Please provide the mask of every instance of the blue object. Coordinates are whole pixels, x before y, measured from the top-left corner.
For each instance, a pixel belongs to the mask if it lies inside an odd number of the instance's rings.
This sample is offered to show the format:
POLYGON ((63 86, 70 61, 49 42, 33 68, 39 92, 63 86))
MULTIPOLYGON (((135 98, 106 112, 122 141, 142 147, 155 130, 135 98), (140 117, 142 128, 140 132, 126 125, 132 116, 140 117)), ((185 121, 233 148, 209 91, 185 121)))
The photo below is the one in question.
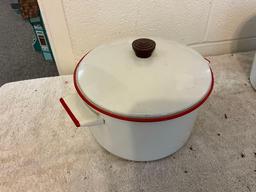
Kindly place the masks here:
POLYGON ((54 61, 54 58, 51 49, 50 45, 43 22, 41 15, 38 15, 40 16, 34 18, 30 18, 29 21, 33 28, 35 35, 34 41, 33 43, 33 47, 34 47, 36 51, 41 51, 43 56, 45 60, 50 61, 54 61))

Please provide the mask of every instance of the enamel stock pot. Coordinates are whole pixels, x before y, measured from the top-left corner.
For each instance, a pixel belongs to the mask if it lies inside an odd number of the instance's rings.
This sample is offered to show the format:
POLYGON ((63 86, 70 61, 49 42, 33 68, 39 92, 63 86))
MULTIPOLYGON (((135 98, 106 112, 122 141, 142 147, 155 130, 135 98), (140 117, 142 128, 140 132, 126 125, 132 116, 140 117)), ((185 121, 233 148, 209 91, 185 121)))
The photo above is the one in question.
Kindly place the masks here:
POLYGON ((175 42, 159 38, 142 38, 138 39, 127 39, 117 41, 97 47, 84 56, 77 65, 73 75, 74 79, 74 84, 77 92, 66 96, 59 100, 77 127, 83 126, 89 128, 92 134, 100 145, 113 154, 125 159, 137 161, 145 161, 156 160, 167 156, 175 152, 185 144, 190 135, 200 107, 208 98, 213 88, 214 81, 212 72, 208 61, 203 58, 199 53, 190 48, 175 42))

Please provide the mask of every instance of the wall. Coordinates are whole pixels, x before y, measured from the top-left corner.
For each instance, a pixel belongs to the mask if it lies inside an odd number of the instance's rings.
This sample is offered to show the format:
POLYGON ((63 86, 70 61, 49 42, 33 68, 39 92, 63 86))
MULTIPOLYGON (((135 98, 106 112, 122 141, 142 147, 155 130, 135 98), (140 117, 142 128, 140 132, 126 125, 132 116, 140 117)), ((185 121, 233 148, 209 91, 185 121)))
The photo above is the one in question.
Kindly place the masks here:
POLYGON ((196 49, 204 55, 212 55, 256 49, 256 0, 192 0, 125 0, 57 0, 53 1, 47 0, 39 0, 39 4, 46 24, 47 31, 50 33, 49 38, 54 48, 53 52, 60 59, 56 59, 58 68, 61 74, 72 73, 75 64, 83 54, 101 43, 128 36, 160 36, 178 41, 189 45, 196 49))

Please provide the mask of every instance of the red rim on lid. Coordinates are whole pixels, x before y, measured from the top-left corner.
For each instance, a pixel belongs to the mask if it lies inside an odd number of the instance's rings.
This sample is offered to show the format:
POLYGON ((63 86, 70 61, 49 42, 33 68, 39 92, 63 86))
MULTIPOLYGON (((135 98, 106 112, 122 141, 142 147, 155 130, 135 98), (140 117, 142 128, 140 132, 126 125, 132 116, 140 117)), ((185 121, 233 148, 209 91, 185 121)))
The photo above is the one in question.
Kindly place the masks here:
POLYGON ((127 39, 100 46, 90 52, 80 60, 74 72, 74 85, 80 97, 91 107, 96 111, 115 118, 128 121, 139 122, 156 122, 174 119, 187 114, 195 110, 205 102, 209 96, 213 88, 214 81, 212 72, 206 60, 194 50, 190 48, 175 42, 158 38, 144 39, 127 39))

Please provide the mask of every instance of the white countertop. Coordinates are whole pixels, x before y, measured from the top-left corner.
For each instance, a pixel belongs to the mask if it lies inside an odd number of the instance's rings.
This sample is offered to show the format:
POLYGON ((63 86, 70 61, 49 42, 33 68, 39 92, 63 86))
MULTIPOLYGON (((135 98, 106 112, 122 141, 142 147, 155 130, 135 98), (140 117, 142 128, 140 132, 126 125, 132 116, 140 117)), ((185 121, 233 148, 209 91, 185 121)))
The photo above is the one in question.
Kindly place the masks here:
POLYGON ((74 90, 71 76, 64 76, 23 81, 6 84, 0 88, 0 191, 71 191, 104 192, 115 191, 119 192, 132 191, 149 191, 155 192, 176 191, 213 192, 256 191, 256 93, 251 87, 248 80, 251 62, 253 57, 252 53, 239 54, 209 57, 216 80, 214 91, 208 102, 202 108, 191 137, 186 146, 170 157, 158 161, 139 163, 123 160, 110 154, 99 146, 86 128, 76 128, 63 109, 59 102, 60 97, 74 90))

